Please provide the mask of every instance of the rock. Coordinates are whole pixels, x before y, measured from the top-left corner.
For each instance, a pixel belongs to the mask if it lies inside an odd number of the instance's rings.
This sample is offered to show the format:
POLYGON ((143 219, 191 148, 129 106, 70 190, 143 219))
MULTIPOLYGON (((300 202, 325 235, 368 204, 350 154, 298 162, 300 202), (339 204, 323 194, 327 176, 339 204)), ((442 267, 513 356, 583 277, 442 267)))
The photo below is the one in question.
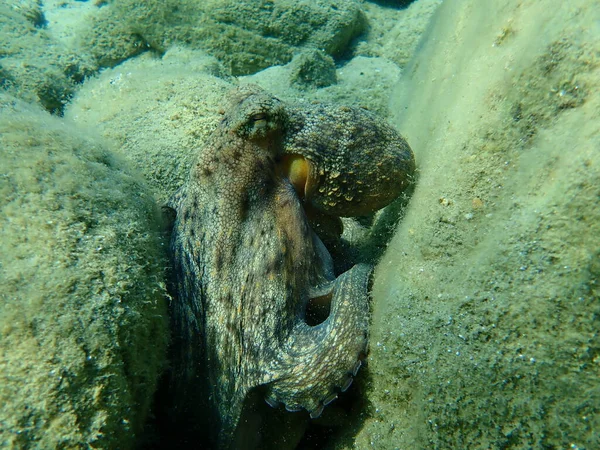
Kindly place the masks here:
POLYGON ((342 105, 351 105, 363 107, 385 118, 389 116, 389 93, 397 84, 401 74, 399 67, 385 58, 358 56, 336 69, 336 83, 323 87, 307 89, 306 86, 298 83, 296 60, 284 66, 275 66, 252 75, 240 78, 244 82, 255 83, 288 101, 323 102, 330 102, 342 105))
POLYGON ((598 448, 600 422, 599 305, 600 249, 600 84, 598 8, 593 0, 578 0, 565 5, 547 0, 527 4, 514 0, 497 4, 448 0, 440 7, 427 40, 406 70, 406 76, 393 98, 397 126, 414 150, 420 175, 406 213, 375 273, 370 365, 371 381, 368 397, 373 412, 352 443, 357 448, 598 448))
POLYGON ((280 0, 269 2, 254 0, 243 2, 231 0, 215 0, 184 3, 173 0, 166 1, 137 2, 133 0, 120 0, 101 9, 89 26, 89 36, 85 39, 101 65, 111 66, 136 54, 141 50, 153 49, 161 54, 175 44, 204 50, 221 60, 233 76, 253 73, 270 66, 289 62, 296 51, 302 48, 317 48, 334 57, 340 56, 346 49, 350 41, 364 30, 366 23, 358 2, 337 0, 302 1, 280 0))
POLYGON ((337 82, 335 62, 330 56, 319 50, 314 49, 303 53, 295 57, 290 64, 291 76, 291 83, 301 89, 314 88, 320 88, 332 85, 337 82))
POLYGON ((46 21, 39 3, 32 0, 26 0, 15 5, 0 4, 0 87, 21 98, 31 102, 37 102, 50 112, 61 115, 64 107, 84 77, 93 71, 94 67, 90 59, 76 54, 51 36, 45 29, 46 21))
MULTIPOLYGON (((385 58, 396 63, 399 67, 404 68, 418 50, 420 41, 425 38, 432 17, 443 0, 419 0, 401 9, 382 7, 368 3, 363 4, 369 23, 369 30, 365 39, 361 39, 357 44, 354 54, 364 56, 385 58)), ((391 5, 392 1, 386 4, 391 5)))
POLYGON ((147 187, 132 173, 123 159, 117 157, 99 141, 76 130, 73 124, 50 116, 45 112, 2 93, 0 102, 0 353, 0 448, 130 448, 147 415, 158 377, 165 364, 168 335, 166 315, 163 250, 156 205, 147 187))
POLYGON ((114 143, 114 147, 134 165, 145 177, 155 194, 159 203, 164 204, 189 176, 189 168, 199 148, 218 122, 223 94, 231 87, 229 83, 209 73, 224 76, 221 67, 216 60, 202 52, 173 48, 161 59, 157 59, 148 54, 127 61, 114 69, 105 70, 97 78, 89 79, 75 97, 65 113, 66 117, 81 125, 95 130, 114 143))

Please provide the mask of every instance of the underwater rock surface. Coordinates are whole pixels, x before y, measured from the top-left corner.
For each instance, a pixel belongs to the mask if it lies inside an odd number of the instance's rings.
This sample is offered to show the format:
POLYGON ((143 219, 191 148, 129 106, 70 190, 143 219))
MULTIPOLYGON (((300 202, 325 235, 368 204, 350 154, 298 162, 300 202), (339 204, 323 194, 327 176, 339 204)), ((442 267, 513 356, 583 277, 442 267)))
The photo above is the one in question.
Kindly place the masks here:
POLYGON ((89 27, 88 46, 101 66, 112 66, 142 51, 150 49, 162 53, 175 44, 183 45, 204 50, 221 60, 233 76, 252 73, 270 66, 289 62, 300 47, 321 49, 333 57, 340 56, 351 40, 365 29, 366 23, 358 1, 350 0, 328 0, 306 1, 277 0, 268 2, 257 0, 220 0, 156 1, 138 2, 134 0, 115 0, 100 10, 89 27))
POLYGON ((75 91, 78 83, 93 70, 92 59, 77 53, 56 39, 45 29, 46 20, 41 7, 41 3, 34 0, 25 0, 18 2, 4 2, 0 6, 0 89, 8 91, 12 94, 28 101, 38 102, 49 112, 60 114, 64 107, 75 91))
POLYGON ((163 275, 165 263, 159 235, 159 221, 155 204, 145 184, 132 174, 123 160, 116 157, 99 142, 77 131, 73 124, 53 117, 38 108, 2 94, 0 100, 0 294, 0 448, 130 448, 143 425, 158 377, 164 366, 168 333, 163 275))
POLYGON ((600 294, 598 285, 600 274, 600 35, 598 2, 581 0, 562 4, 547 0, 531 2, 446 1, 440 8, 422 48, 408 67, 393 102, 398 128, 407 137, 419 163, 420 176, 406 214, 375 274, 371 353, 369 358, 371 415, 354 439, 355 448, 395 449, 400 448, 599 448, 600 410, 600 294))
POLYGON ((116 151, 125 157, 145 178, 152 189, 158 204, 164 204, 186 180, 197 149, 206 140, 218 121, 223 95, 232 85, 214 75, 222 75, 222 68, 214 58, 207 56, 204 52, 173 48, 159 60, 146 54, 125 62, 114 69, 107 69, 95 78, 87 80, 66 110, 65 117, 84 127, 95 130, 112 143, 116 151))

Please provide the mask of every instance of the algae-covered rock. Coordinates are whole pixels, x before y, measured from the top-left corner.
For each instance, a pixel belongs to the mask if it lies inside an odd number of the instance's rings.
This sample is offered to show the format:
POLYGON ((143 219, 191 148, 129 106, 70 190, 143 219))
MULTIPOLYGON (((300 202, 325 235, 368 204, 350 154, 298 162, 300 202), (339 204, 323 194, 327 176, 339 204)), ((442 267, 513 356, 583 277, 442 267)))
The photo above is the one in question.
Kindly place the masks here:
POLYGON ((290 64, 291 76, 290 82, 300 89, 320 88, 332 85, 337 83, 335 61, 321 50, 314 49, 302 53, 295 57, 290 64))
POLYGON ((90 59, 75 52, 56 40, 45 30, 46 22, 39 2, 32 0, 24 0, 13 5, 4 2, 0 6, 0 88, 29 101, 39 102, 46 110, 58 114, 62 113, 64 106, 76 89, 78 83, 94 69, 90 59))
POLYGON ((276 0, 267 2, 256 0, 241 2, 234 0, 189 0, 184 2, 177 0, 140 2, 133 0, 116 0, 102 8, 90 24, 89 33, 85 40, 101 65, 111 66, 143 50, 150 48, 161 53, 176 44, 204 50, 221 60, 232 75, 249 74, 270 66, 289 62, 296 50, 302 47, 323 49, 328 55, 339 57, 346 49, 350 41, 364 30, 366 23, 358 2, 351 0, 329 0, 307 1, 276 0))
POLYGON ((0 282, 0 448, 130 448, 147 414, 158 376, 164 365, 167 339, 165 295, 163 277, 164 263, 155 204, 145 185, 132 175, 123 160, 116 157, 100 143, 74 130, 74 126, 3 94, 0 98, 0 282))
POLYGON ((95 130, 114 143, 115 148, 141 172, 152 188, 160 204, 164 204, 188 177, 191 165, 203 143, 219 121, 223 95, 232 85, 211 73, 222 75, 219 63, 202 52, 173 48, 160 59, 147 54, 125 62, 114 69, 105 70, 98 77, 87 80, 65 112, 65 116, 78 124, 95 130))
POLYGON ((281 98, 293 102, 302 101, 308 103, 315 102, 326 102, 363 107, 385 119, 390 115, 389 104, 390 91, 394 89, 398 82, 401 72, 397 65, 384 58, 357 56, 335 70, 335 77, 326 65, 310 59, 311 52, 299 55, 290 63, 284 66, 274 66, 252 75, 239 78, 244 82, 257 84, 281 98), (314 68, 320 66, 325 78, 312 78, 312 84, 301 83, 299 78, 302 74, 311 73, 314 68), (315 86, 315 84, 323 85, 325 80, 335 83, 325 86, 315 86))
POLYGON ((593 0, 580 0, 559 5, 551 0, 490 2, 448 0, 441 6, 427 41, 407 70, 407 77, 394 98, 398 127, 413 148, 420 175, 406 214, 375 274, 369 397, 372 413, 355 439, 355 448, 436 448, 445 449, 600 448, 600 334, 600 263, 600 29, 600 11, 593 0))

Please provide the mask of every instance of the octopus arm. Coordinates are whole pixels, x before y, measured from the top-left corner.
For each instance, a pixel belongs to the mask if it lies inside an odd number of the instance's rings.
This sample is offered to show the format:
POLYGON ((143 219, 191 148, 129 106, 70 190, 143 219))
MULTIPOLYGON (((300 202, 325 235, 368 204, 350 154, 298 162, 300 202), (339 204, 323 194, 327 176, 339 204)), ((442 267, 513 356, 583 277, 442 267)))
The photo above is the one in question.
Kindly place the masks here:
POLYGON ((273 406, 282 402, 289 411, 306 409, 314 419, 319 416, 325 406, 336 398, 339 393, 347 389, 356 373, 367 350, 369 306, 369 292, 372 267, 365 264, 358 264, 331 282, 326 290, 320 289, 319 295, 331 295, 331 311, 326 320, 315 326, 310 326, 302 321, 297 324, 284 346, 272 369, 272 380, 267 387, 266 402, 273 406))

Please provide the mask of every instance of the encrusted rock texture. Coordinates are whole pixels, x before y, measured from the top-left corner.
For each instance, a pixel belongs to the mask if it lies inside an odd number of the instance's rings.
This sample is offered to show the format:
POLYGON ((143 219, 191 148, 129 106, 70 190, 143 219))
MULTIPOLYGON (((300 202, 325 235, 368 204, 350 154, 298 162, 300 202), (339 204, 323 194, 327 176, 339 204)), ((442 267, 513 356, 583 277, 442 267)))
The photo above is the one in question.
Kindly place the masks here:
POLYGON ((2 171, 0 189, 0 448, 120 448, 132 446, 135 435, 142 430, 159 376, 164 367, 168 340, 164 275, 165 262, 161 244, 161 220, 151 194, 140 176, 136 176, 123 159, 115 156, 102 142, 77 131, 75 126, 3 93, 0 99, 0 158, 2 171))
POLYGON ((250 74, 273 65, 288 63, 296 51, 304 47, 321 49, 330 55, 338 57, 342 55, 350 41, 366 29, 366 20, 358 2, 335 0, 299 1, 279 0, 266 2, 259 0, 241 2, 232 0, 138 2, 134 0, 118 0, 107 5, 94 19, 88 41, 91 50, 101 66, 111 66, 149 47, 160 54, 174 44, 184 44, 192 48, 202 49, 221 60, 232 75, 250 74))
POLYGON ((376 271, 370 363, 370 416, 353 439, 357 448, 441 448, 445 449, 598 448, 600 355, 599 325, 600 185, 600 72, 598 22, 600 12, 591 2, 580 1, 559 7, 551 1, 532 2, 526 6, 516 1, 491 3, 448 1, 441 6, 422 49, 410 65, 392 100, 397 124, 415 152, 420 175, 406 213, 376 271))

